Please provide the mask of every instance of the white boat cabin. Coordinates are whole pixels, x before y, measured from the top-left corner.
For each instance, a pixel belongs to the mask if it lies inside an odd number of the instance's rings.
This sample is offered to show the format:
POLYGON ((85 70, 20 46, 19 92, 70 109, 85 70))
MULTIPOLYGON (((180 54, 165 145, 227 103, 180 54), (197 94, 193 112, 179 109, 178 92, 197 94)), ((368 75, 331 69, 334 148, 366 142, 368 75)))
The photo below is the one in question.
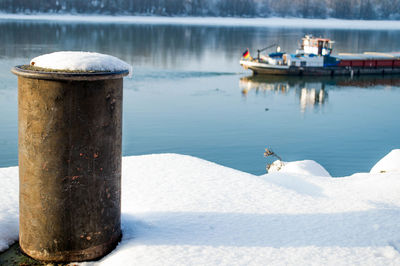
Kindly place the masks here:
POLYGON ((332 51, 334 42, 329 39, 325 38, 318 38, 314 37, 311 35, 305 35, 305 36, 302 40, 301 46, 297 53, 312 54, 321 56, 330 55, 332 51))
POLYGON ((284 54, 283 57, 283 63, 284 65, 300 67, 322 67, 324 63, 324 58, 321 56, 316 56, 312 54, 307 55, 301 54, 293 55, 295 54, 284 54))

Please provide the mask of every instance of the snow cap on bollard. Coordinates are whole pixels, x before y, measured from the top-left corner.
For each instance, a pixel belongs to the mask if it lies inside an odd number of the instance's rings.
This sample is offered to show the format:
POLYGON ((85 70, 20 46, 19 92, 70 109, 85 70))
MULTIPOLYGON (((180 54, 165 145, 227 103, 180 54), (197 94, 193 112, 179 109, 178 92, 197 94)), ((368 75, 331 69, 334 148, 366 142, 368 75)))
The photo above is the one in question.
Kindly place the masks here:
POLYGON ((92 52, 68 51, 60 51, 35 57, 31 60, 29 65, 17 66, 12 69, 12 72, 17 75, 22 75, 26 77, 34 77, 34 76, 46 79, 67 79, 74 80, 97 79, 109 79, 109 75, 120 76, 132 75, 132 66, 121 60, 113 56, 109 55, 92 52))
POLYGON ((132 68, 128 64, 113 56, 86 52, 58 52, 33 58, 30 65, 16 66, 11 71, 18 76, 18 138, 20 197, 20 220, 19 241, 21 249, 28 255, 36 259, 44 261, 65 262, 91 260, 104 256, 116 246, 121 237, 121 174, 122 142, 122 109, 123 77, 129 74, 132 68))
POLYGON ((60 51, 62 52, 56 52, 39 56, 34 58, 30 61, 30 65, 38 67, 56 70, 79 71, 85 72, 116 71, 128 71, 130 75, 132 72, 132 66, 121 60, 113 56, 109 55, 92 52, 90 52, 60 51))

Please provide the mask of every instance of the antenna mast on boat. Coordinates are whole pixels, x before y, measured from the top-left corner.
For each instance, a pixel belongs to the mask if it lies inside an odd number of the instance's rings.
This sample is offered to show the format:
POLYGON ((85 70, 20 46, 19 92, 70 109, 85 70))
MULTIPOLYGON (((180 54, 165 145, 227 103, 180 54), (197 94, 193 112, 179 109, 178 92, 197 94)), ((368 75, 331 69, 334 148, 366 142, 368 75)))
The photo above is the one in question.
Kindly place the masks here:
POLYGON ((264 48, 260 49, 257 50, 258 54, 258 57, 256 58, 260 59, 260 54, 261 52, 271 48, 275 46, 277 46, 277 44, 273 44, 269 46, 264 48))

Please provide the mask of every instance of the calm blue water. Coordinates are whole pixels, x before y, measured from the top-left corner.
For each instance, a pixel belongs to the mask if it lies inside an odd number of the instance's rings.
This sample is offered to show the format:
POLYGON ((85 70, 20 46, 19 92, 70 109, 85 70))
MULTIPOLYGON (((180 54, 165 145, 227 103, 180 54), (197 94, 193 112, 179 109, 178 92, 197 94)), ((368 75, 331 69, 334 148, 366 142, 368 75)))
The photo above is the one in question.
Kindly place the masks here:
POLYGON ((372 31, 277 29, 259 28, 141 25, 129 25, 33 22, 16 22, 0 20, 0 133, 0 167, 17 165, 17 78, 8 71, 12 66, 26 63, 37 55, 62 50, 74 50, 93 51, 114 55, 132 64, 134 68, 134 77, 125 79, 124 98, 123 153, 129 155, 172 152, 192 155, 237 169, 256 174, 264 174, 267 161, 262 155, 266 147, 271 148, 286 161, 312 159, 319 162, 335 177, 369 170, 382 157, 391 150, 400 147, 400 77, 394 77, 332 78, 252 78, 251 73, 239 68, 238 59, 247 46, 252 51, 278 41, 284 50, 293 51, 297 48, 297 40, 307 33, 329 37, 336 41, 336 52, 387 51, 400 51, 400 31, 372 31))

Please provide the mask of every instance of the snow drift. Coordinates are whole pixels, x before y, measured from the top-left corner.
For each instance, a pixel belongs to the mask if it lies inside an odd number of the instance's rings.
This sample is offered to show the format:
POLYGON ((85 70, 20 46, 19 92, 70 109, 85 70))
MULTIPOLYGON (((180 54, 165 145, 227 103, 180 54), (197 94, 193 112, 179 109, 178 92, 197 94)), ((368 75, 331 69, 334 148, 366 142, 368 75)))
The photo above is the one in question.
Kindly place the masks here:
MULTIPOLYGON (((321 177, 321 168, 310 162, 291 162, 290 171, 278 172, 256 176, 189 156, 174 154, 123 157, 122 204, 123 240, 112 253, 97 262, 83 263, 89 265, 286 265, 400 265, 400 174, 396 172, 378 173, 362 173, 340 178, 321 177)), ((17 167, 0 169, 0 249, 4 250, 18 238, 17 167)))
POLYGON ((374 174, 379 173, 393 172, 398 173, 400 174, 400 149, 396 149, 394 150, 393 150, 383 158, 371 169, 370 173, 374 174))
POLYGON ((272 163, 270 168, 267 172, 271 173, 280 171, 282 173, 290 173, 303 175, 320 176, 331 177, 331 176, 325 168, 316 162, 312 160, 307 160, 292 162, 283 162, 279 160, 277 160, 272 163))

